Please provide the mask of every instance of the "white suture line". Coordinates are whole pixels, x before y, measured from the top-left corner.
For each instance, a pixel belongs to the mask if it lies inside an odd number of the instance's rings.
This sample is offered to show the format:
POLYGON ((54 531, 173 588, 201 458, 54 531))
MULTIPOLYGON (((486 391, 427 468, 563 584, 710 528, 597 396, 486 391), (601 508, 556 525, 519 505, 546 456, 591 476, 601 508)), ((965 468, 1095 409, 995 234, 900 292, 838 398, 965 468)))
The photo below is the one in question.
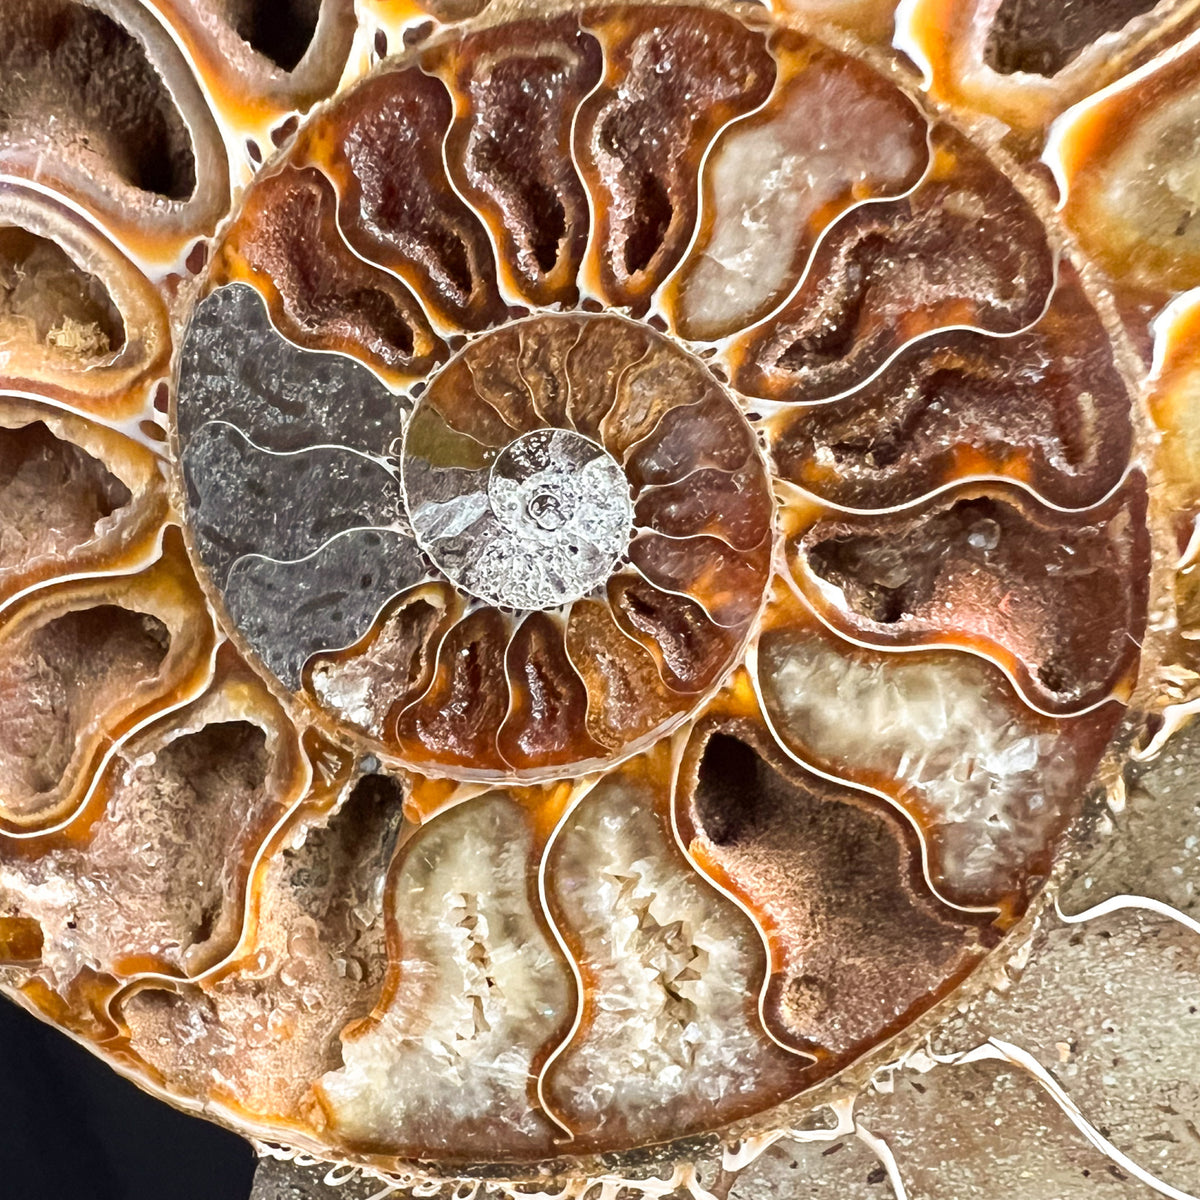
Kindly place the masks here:
POLYGON ((826 1142, 831 1143, 852 1135, 862 1142, 875 1156, 885 1171, 894 1193, 894 1200, 908 1200, 908 1195, 903 1183, 895 1156, 886 1140, 872 1133, 861 1124, 853 1114, 858 1098, 848 1096, 828 1102, 827 1107, 832 1110, 836 1119, 834 1125, 816 1129, 791 1128, 774 1130, 766 1134, 746 1137, 737 1147, 726 1146, 721 1165, 726 1172, 739 1173, 748 1167, 770 1148, 780 1142, 792 1142, 803 1145, 826 1142))
MULTIPOLYGON (((1180 1190, 1138 1165, 1097 1130, 1050 1071, 1028 1051, 1012 1043, 996 1038, 989 1038, 986 1043, 972 1050, 949 1056, 932 1055, 935 1061, 949 1065, 963 1065, 984 1061, 1000 1061, 1025 1070, 1092 1145, 1118 1167, 1170 1200, 1200 1200, 1195 1194, 1180 1190)), ((1124 910, 1142 910, 1175 921, 1194 933, 1200 934, 1200 922, 1168 904, 1141 896, 1122 894, 1110 898, 1077 914, 1064 913, 1056 896, 1054 903, 1056 914, 1065 924, 1080 924, 1124 910)))
POLYGON ((1057 896, 1054 902, 1055 911, 1060 919, 1067 924, 1079 924, 1123 910, 1143 910, 1179 923, 1192 932, 1200 935, 1200 922, 1168 904, 1146 897, 1121 893, 1077 914, 1070 915, 1063 912, 1057 896))
POLYGON ((894 1191, 896 1200, 908 1200, 908 1196, 902 1180, 897 1162, 891 1148, 884 1139, 870 1132, 856 1119, 854 1125, 855 1136, 874 1153, 885 1170, 889 1181, 894 1191))
MULTIPOLYGON (((1118 1167, 1170 1200, 1200 1200, 1197 1196, 1176 1188, 1147 1171, 1128 1157, 1094 1127, 1051 1073, 1029 1051, 1010 1043, 992 1037, 986 1044, 948 1059, 938 1060, 960 1065, 984 1061, 1001 1061, 1025 1070, 1041 1087, 1089 1142, 1118 1167)), ((1073 920, 1087 920, 1111 902, 1106 902, 1073 920)), ((1119 905, 1116 907, 1140 907, 1144 905, 1119 905)), ((1138 899, 1130 897, 1119 897, 1114 899, 1138 899)), ((1194 921, 1191 926, 1200 932, 1194 921)), ((1155 903, 1147 900, 1146 906, 1155 903)))
POLYGON ((1133 750, 1130 757, 1139 762, 1149 761, 1157 756, 1175 734, 1189 722, 1193 716, 1200 712, 1200 696, 1168 704, 1161 712, 1162 724, 1149 743, 1143 750, 1133 750))

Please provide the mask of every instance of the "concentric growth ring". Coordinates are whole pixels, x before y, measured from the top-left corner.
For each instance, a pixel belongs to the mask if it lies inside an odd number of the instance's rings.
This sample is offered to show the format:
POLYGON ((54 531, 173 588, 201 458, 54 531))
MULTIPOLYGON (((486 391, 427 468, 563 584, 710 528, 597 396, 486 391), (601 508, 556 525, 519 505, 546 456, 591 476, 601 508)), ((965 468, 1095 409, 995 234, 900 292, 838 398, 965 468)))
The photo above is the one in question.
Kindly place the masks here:
MULTIPOLYGON (((412 524, 427 553, 454 584, 487 603, 520 611, 557 608, 589 594, 611 574, 618 559, 627 551, 631 535, 632 507, 621 467, 593 441, 571 430, 539 429, 520 434, 471 479, 461 481, 468 490, 439 500, 439 475, 459 469, 443 445, 424 446, 422 489, 411 476, 406 491, 412 524)), ((412 468, 412 477, 422 475, 420 468, 412 468)))
MULTIPOLYGON (((177 355, 170 447, 185 544, 222 631, 219 717, 258 695, 278 776, 312 781, 255 877, 255 921, 227 974, 188 993, 139 991, 120 1010, 137 1053, 203 1103, 218 1068, 260 1129, 279 1121, 341 1154, 392 1167, 401 1157, 522 1159, 623 1149, 752 1117, 879 1047, 962 983, 1043 888, 1131 693, 1148 609, 1148 500, 1116 330, 1059 237, 1041 183, 925 106, 903 72, 795 29, 792 16, 693 3, 570 8, 553 0, 414 37, 296 125, 211 244, 177 355), (239 1033, 248 997, 288 1015, 276 1031, 239 1033)), ((274 795, 246 764, 246 796, 274 795)), ((41 634, 25 633, 29 663, 45 656, 41 634)))
POLYGON ((349 360, 314 355, 320 385, 288 390, 299 352, 270 331, 259 301, 241 284, 216 290, 200 305, 184 348, 177 416, 195 551, 241 637, 290 692, 307 691, 333 719, 369 734, 390 755, 472 773, 556 770, 622 756, 686 716, 736 662, 764 598, 771 562, 772 498, 766 465, 738 405, 700 361, 648 326, 604 314, 544 314, 479 335, 442 368, 410 409, 349 360), (266 346, 248 403, 227 371, 205 373, 206 360, 255 329, 266 346), (276 498, 291 491, 297 502, 281 513, 276 498), (280 392, 264 403, 268 373, 280 392))
MULTIPOLYGON (((1005 1034, 1048 1063, 1047 1010, 1063 979, 1105 964, 1051 917, 1054 892, 1088 831, 1117 825, 1102 869, 1062 895, 1064 910, 1127 890, 1188 906, 1184 877, 1167 884, 1145 829, 1188 825, 1190 734, 1143 774, 1116 822, 1120 760, 1160 746, 1197 708, 1200 302, 1200 245, 1194 148, 1200 72, 1194 0, 1014 3, 1009 0, 699 0, 582 4, 574 0, 3 0, 0 160, 0 987, 169 1100, 275 1146, 384 1174, 406 1195, 758 1195, 795 1186, 795 1131, 829 1134, 815 1186, 875 1179, 860 1155, 890 1140, 903 1176, 902 1141, 977 1089, 961 1065, 853 1109, 859 1152, 813 1105, 854 1095, 924 1040, 1005 1034)), ((1066 1063, 1072 1119, 1109 1105, 1113 1044, 1090 1013, 1066 1063)), ((1137 1156, 1139 1056, 1126 1055, 1118 1161, 1137 1156)), ((1180 1030, 1173 941, 1143 923, 1118 932, 1165 946, 1158 997, 1180 1030)), ((1153 1064, 1146 1113, 1183 1085, 1153 1064)))

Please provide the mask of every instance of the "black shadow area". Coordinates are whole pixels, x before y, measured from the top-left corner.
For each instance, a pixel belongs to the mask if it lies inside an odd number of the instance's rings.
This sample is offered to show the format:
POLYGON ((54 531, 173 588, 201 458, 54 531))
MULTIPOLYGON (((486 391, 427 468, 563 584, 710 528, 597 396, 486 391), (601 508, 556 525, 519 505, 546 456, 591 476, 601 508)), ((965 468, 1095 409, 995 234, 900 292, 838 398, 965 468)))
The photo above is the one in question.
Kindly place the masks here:
POLYGON ((43 1200, 248 1200, 256 1164, 249 1143, 203 1120, 182 1114, 138 1090, 86 1051, 5 999, 0 1002, 0 1196, 43 1200))

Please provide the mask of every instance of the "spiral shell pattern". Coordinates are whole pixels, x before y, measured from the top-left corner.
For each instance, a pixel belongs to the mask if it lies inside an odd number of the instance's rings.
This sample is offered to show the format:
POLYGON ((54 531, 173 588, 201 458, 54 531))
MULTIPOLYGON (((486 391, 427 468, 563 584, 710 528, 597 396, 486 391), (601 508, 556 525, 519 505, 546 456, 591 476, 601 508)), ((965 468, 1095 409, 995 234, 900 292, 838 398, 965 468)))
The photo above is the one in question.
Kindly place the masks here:
MULTIPOLYGON (((1035 902, 1085 801, 1134 688, 1150 596, 1149 494, 1121 322, 1062 233, 1043 179, 920 94, 908 70, 855 40, 749 4, 521 5, 496 14, 441 1, 437 21, 352 40, 353 5, 323 4, 319 41, 343 46, 344 77, 298 74, 265 108, 223 92, 227 109, 264 122, 246 185, 221 223, 220 179, 169 201, 154 245, 122 232, 118 185, 105 195, 114 242, 35 188, 6 183, 0 210, 20 254, 50 230, 91 282, 76 322, 108 340, 85 374, 35 347, 7 359, 0 432, 0 531, 0 939, 7 989, 118 1055, 128 1073, 251 1134, 390 1171, 409 1161, 517 1163, 629 1149, 760 1118, 889 1042, 964 983, 1035 902)), ((225 162, 217 123, 192 116, 190 144, 225 162)), ((60 188, 83 196, 68 161, 60 188)))

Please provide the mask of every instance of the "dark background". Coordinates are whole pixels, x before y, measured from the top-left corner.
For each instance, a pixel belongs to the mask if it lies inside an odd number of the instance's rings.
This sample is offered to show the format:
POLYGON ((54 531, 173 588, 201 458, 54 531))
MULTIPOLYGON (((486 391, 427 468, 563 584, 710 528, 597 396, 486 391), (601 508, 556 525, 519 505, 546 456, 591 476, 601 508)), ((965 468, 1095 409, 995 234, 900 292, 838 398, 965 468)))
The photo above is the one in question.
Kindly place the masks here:
POLYGON ((0 1196, 38 1200, 248 1200, 256 1164, 248 1143, 206 1121, 182 1114, 138 1090, 86 1051, 4 998, 0 998, 0 1196))

